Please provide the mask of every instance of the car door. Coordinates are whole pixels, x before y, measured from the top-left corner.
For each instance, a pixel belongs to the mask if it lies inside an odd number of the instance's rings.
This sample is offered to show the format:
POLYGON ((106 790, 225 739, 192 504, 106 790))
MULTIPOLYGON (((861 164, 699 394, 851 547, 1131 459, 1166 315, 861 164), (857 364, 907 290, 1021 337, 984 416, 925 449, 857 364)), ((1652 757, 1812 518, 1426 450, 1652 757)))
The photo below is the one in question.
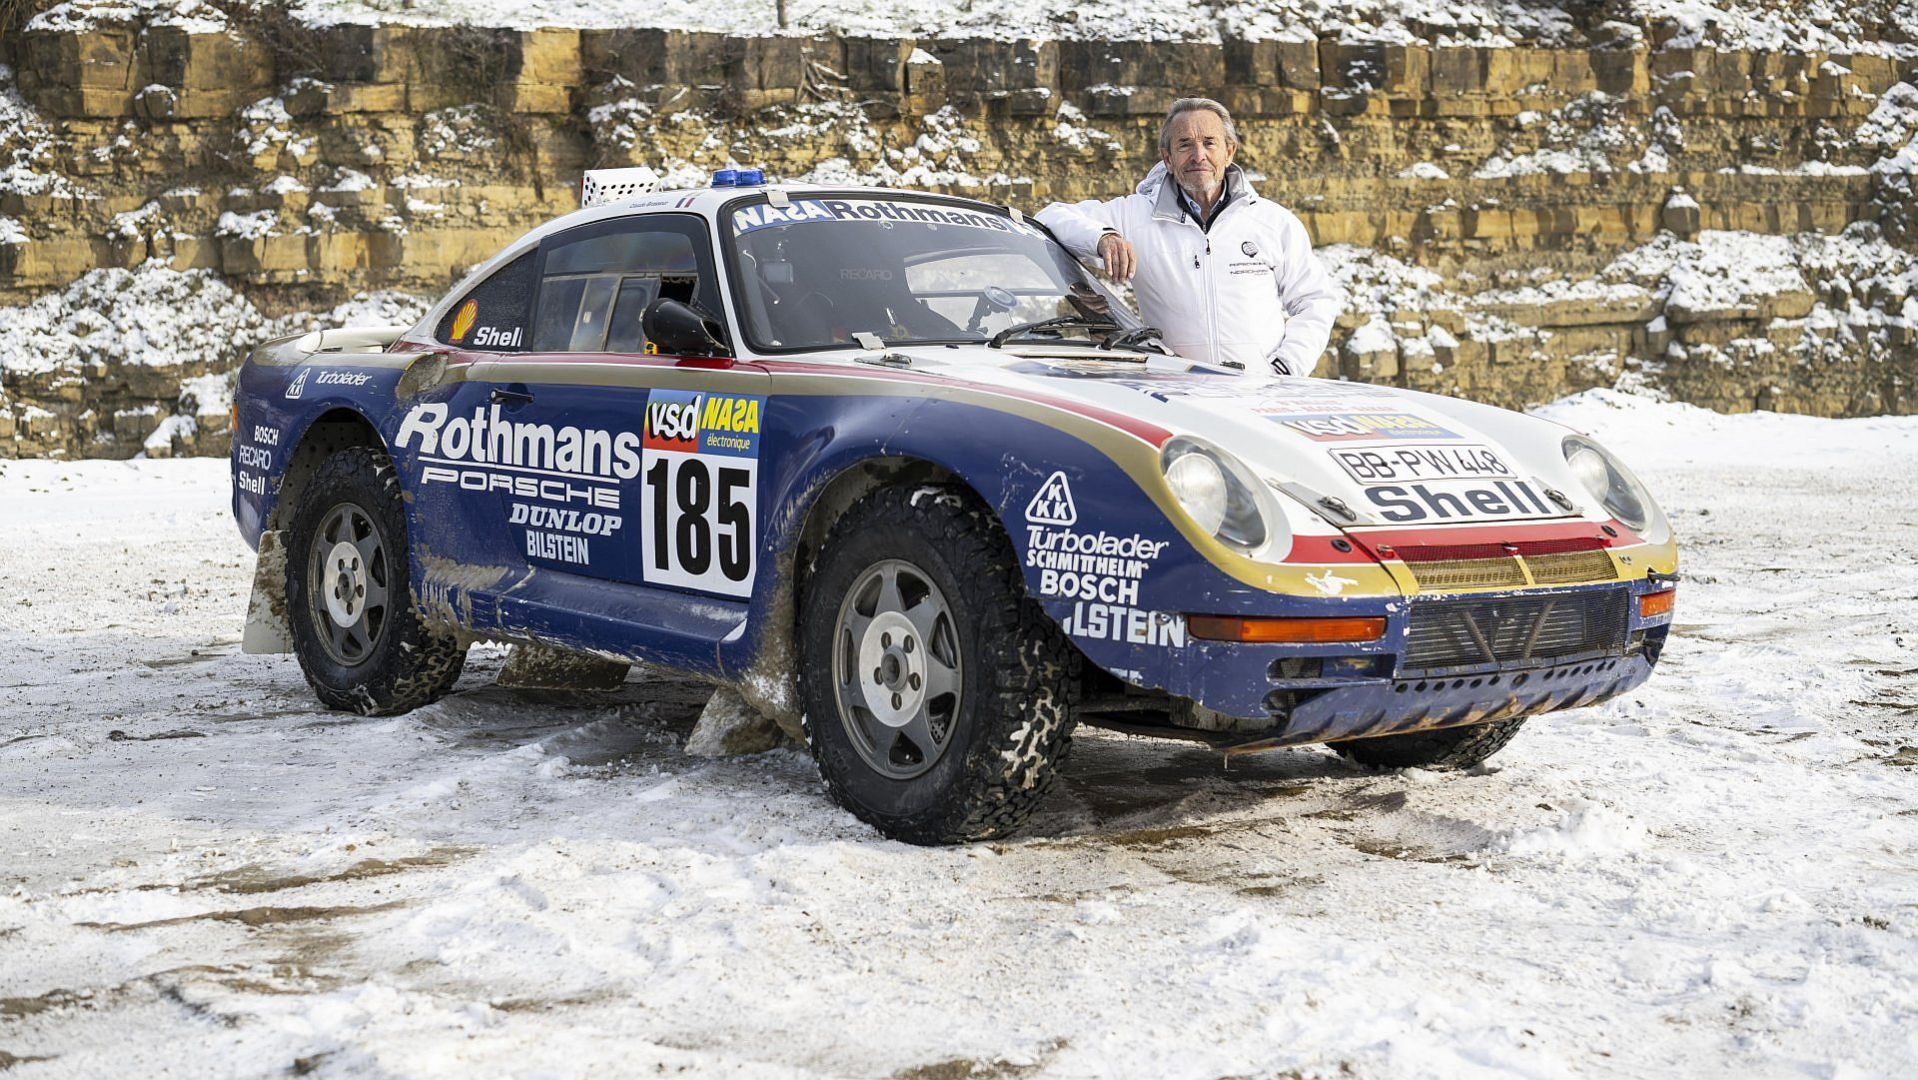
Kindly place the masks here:
POLYGON ((537 284, 523 352, 498 352, 474 363, 456 405, 484 422, 485 453, 505 478, 490 488, 492 527, 504 532, 507 555, 531 572, 513 597, 536 622, 559 610, 646 626, 707 645, 737 627, 759 572, 759 461, 764 448, 762 420, 770 379, 763 369, 723 356, 666 356, 644 337, 640 313, 662 297, 722 311, 709 228, 697 215, 665 213, 612 218, 545 237, 537 251, 537 284))

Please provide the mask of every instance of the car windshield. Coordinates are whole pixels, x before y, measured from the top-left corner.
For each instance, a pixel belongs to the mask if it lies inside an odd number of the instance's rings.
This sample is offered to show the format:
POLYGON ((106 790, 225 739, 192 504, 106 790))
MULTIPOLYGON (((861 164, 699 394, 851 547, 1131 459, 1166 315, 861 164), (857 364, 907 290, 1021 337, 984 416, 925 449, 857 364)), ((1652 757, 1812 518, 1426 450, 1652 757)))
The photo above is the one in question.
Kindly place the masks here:
POLYGON ((1139 328, 1139 319, 1036 225, 962 203, 876 194, 791 199, 785 207, 761 204, 736 207, 730 214, 730 257, 748 342, 763 351, 795 351, 843 346, 870 335, 888 344, 986 342, 1011 329, 1010 341, 1025 338, 1089 345, 1103 342, 1114 330, 1139 328), (1017 331, 1022 325, 1054 320, 1057 324, 1017 331))

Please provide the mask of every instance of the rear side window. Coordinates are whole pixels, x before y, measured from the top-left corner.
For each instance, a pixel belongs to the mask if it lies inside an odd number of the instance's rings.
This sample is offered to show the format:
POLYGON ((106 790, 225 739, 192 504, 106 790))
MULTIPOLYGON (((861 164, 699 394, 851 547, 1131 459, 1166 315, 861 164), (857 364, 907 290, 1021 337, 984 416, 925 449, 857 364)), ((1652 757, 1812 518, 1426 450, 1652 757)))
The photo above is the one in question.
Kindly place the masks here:
POLYGON ((532 330, 532 349, 550 352, 651 352, 640 327, 644 307, 660 297, 694 303, 713 313, 720 311, 710 245, 702 219, 688 215, 647 215, 594 223, 550 238, 543 244, 540 288, 532 330))
POLYGON ((435 337, 442 343, 480 351, 523 351, 527 346, 527 324, 533 298, 536 268, 536 252, 529 251, 497 271, 473 289, 442 318, 435 337))

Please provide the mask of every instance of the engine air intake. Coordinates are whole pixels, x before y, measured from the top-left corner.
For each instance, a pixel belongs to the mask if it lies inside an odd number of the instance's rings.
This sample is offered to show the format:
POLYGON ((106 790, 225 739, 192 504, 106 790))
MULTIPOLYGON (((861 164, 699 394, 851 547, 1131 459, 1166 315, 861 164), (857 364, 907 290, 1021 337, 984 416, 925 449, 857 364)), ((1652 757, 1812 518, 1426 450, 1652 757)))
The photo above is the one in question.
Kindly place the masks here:
POLYGON ((1627 592, 1621 589, 1553 596, 1485 599, 1454 599, 1413 601, 1408 614, 1408 637, 1403 669, 1410 670, 1547 661, 1592 652, 1622 654, 1627 640, 1627 592))

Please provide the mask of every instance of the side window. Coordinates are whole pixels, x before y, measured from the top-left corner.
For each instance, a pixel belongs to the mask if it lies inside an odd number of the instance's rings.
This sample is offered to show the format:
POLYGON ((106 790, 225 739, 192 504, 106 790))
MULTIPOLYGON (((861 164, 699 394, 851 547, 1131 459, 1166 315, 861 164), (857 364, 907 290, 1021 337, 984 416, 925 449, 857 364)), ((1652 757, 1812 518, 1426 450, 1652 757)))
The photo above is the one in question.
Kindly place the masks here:
POLYGON ((529 251, 498 270, 473 289, 442 318, 435 338, 444 344, 485 351, 520 351, 527 347, 527 316, 531 306, 536 267, 536 252, 529 251))
POLYGON ((720 309, 711 251, 703 219, 689 215, 667 214, 623 218, 586 225, 548 239, 543 245, 539 292, 532 330, 532 348, 544 352, 651 352, 641 330, 641 314, 646 306, 660 297, 694 303, 716 314, 720 309))

